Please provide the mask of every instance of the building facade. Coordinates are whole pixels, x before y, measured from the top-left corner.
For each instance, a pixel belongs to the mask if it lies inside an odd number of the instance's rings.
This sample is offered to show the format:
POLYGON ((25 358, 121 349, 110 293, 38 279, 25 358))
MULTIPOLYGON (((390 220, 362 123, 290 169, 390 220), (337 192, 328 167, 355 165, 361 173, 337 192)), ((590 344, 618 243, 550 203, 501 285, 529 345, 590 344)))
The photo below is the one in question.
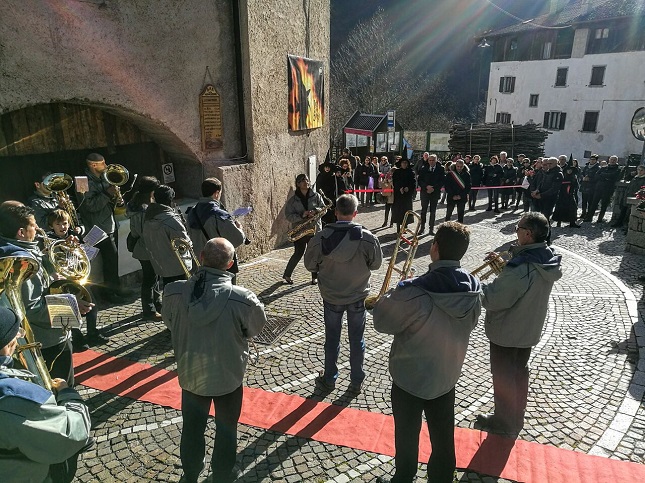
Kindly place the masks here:
POLYGON ((567 2, 552 2, 550 13, 485 35, 493 49, 486 108, 486 122, 523 124, 529 122, 541 124, 551 132, 545 143, 545 155, 571 154, 581 161, 595 152, 604 157, 615 154, 622 160, 633 154, 641 154, 644 144, 632 135, 631 121, 637 109, 645 106, 645 11, 638 0, 575 0, 567 2))
MULTIPOLYGON (((198 198, 202 179, 216 175, 224 182, 224 200, 228 208, 253 205, 253 213, 240 220, 253 243, 244 248, 243 256, 260 254, 284 242, 288 224, 282 215, 286 201, 293 192, 295 176, 304 171, 311 157, 323 161, 329 146, 328 122, 319 128, 293 131, 288 128, 289 94, 288 54, 319 60, 326 76, 329 66, 329 0, 210 0, 89 0, 77 1, 7 0, 0 3, 0 161, 6 173, 15 172, 15 166, 34 166, 54 171, 82 168, 85 153, 95 151, 105 155, 108 162, 121 162, 133 173, 163 176, 162 165, 173 164, 175 181, 170 183, 182 198, 198 198), (219 128, 218 141, 205 147, 202 138, 204 113, 200 106, 200 96, 210 84, 220 98, 215 114, 219 128)), ((31 181, 15 176, 20 184, 31 181)), ((328 100, 328 82, 323 96, 328 100)))

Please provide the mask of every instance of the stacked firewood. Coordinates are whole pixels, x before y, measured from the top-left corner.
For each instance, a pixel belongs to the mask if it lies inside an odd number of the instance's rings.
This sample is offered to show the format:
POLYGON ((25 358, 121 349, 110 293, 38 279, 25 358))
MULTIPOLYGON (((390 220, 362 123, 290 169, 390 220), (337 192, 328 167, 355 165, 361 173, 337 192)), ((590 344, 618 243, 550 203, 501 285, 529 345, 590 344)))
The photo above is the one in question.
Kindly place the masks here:
POLYGON ((484 124, 454 124, 449 131, 450 135, 449 146, 452 153, 473 154, 478 154, 485 159, 502 151, 506 151, 509 157, 515 157, 521 153, 526 155, 531 160, 544 155, 544 143, 549 134, 547 130, 535 124, 530 123, 519 125, 488 123, 484 124))

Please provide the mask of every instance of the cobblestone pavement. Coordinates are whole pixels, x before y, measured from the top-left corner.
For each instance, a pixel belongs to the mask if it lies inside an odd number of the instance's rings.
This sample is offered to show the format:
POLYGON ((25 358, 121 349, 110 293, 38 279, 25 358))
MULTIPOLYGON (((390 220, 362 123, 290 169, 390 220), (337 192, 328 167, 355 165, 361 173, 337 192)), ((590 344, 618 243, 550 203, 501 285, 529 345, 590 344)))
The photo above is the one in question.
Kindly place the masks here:
MULTIPOLYGON (((645 389, 645 339, 643 289, 636 276, 645 273, 645 258, 624 252, 624 233, 607 225, 585 224, 582 229, 554 228, 555 244, 563 254, 564 277, 556 284, 550 302, 548 319, 541 342, 533 351, 526 423, 519 439, 640 463, 645 461, 645 411, 641 403, 645 389)), ((255 292, 266 305, 267 314, 293 319, 287 331, 271 346, 260 346, 260 363, 249 367, 244 385, 271 391, 279 391, 369 411, 391 414, 387 361, 391 337, 375 332, 369 318, 366 331, 366 380, 361 395, 348 396, 348 343, 344 335, 339 363, 341 371, 336 390, 325 396, 314 390, 313 377, 323 364, 324 333, 322 303, 317 286, 309 285, 310 277, 301 263, 294 274, 295 285, 281 285, 281 274, 293 248, 284 248, 245 262, 237 281, 255 292)), ((181 475, 179 448, 181 422, 180 411, 80 387, 91 408, 97 447, 81 457, 77 476, 80 481, 178 481, 181 475)), ((242 482, 296 481, 319 482, 373 481, 376 476, 393 473, 393 458, 261 429, 240 425, 238 466, 243 470, 242 482)), ((162 323, 142 321, 137 300, 133 304, 100 310, 100 321, 112 340, 95 350, 173 371, 176 367, 169 336, 162 323)), ((471 429, 476 415, 493 409, 488 343, 481 322, 474 330, 461 377, 456 389, 456 425, 471 429)), ((480 265, 485 253, 512 241, 519 212, 505 211, 498 215, 483 210, 481 201, 476 212, 467 213, 466 222, 472 227, 471 248, 461 264, 470 269, 480 265)), ((393 229, 382 229, 383 207, 379 205, 359 214, 358 220, 379 236, 386 255, 390 255, 396 238, 393 229)), ((425 272, 429 263, 429 236, 421 239, 414 265, 418 274, 425 272)), ((457 481, 468 482, 509 481, 460 470, 457 481)), ((386 263, 373 278, 373 287, 380 287, 386 263)), ((419 465, 418 478, 425 481, 425 465, 419 465)), ((439 207, 438 219, 444 216, 445 208, 439 207)), ((207 436, 213 437, 211 423, 207 436)))

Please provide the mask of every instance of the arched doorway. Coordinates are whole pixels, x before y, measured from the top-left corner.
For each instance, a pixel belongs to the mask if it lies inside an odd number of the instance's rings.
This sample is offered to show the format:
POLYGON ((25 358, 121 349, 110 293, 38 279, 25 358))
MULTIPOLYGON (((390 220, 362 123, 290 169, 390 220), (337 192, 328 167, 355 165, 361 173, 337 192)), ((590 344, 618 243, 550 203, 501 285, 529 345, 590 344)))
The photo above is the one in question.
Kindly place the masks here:
MULTIPOLYGON (((32 106, 3 114, 0 118, 0 164, 3 174, 0 178, 0 196, 2 200, 13 199, 25 201, 33 191, 33 182, 44 172, 63 172, 74 176, 83 175, 85 168, 84 159, 89 152, 98 152, 104 155, 108 163, 122 164, 132 173, 154 175, 163 181, 162 164, 173 161, 188 162, 198 165, 198 161, 176 137, 158 124, 144 117, 108 106, 98 106, 73 103, 52 103, 32 106)), ((182 186, 173 184, 178 193, 182 192, 182 186)))

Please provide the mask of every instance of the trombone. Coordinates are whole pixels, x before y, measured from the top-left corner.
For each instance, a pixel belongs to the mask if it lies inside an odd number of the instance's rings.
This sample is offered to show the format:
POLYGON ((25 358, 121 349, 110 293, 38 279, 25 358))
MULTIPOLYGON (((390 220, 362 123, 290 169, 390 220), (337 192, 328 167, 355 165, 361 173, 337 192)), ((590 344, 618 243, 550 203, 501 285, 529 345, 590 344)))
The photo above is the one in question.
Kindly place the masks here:
POLYGON ((401 229, 398 235, 397 241, 393 252, 391 256, 387 271, 379 293, 375 295, 370 295, 366 298, 365 303, 366 309, 371 310, 380 299, 389 289, 393 271, 399 274, 399 281, 407 279, 413 271, 412 264, 415 256, 419 241, 419 234, 421 223, 421 216, 415 212, 410 210, 405 213, 401 229), (408 254, 401 267, 396 267, 396 261, 399 250, 408 254), (415 224, 413 229, 408 228, 408 217, 414 217, 415 224), (402 243, 406 245, 401 247, 402 243))
POLYGON ((171 247, 182 267, 185 273, 187 279, 192 276, 191 269, 195 267, 199 268, 201 265, 195 254, 190 242, 182 238, 175 238, 171 240, 171 247), (188 252, 193 263, 192 267, 188 267, 185 256, 188 252))

